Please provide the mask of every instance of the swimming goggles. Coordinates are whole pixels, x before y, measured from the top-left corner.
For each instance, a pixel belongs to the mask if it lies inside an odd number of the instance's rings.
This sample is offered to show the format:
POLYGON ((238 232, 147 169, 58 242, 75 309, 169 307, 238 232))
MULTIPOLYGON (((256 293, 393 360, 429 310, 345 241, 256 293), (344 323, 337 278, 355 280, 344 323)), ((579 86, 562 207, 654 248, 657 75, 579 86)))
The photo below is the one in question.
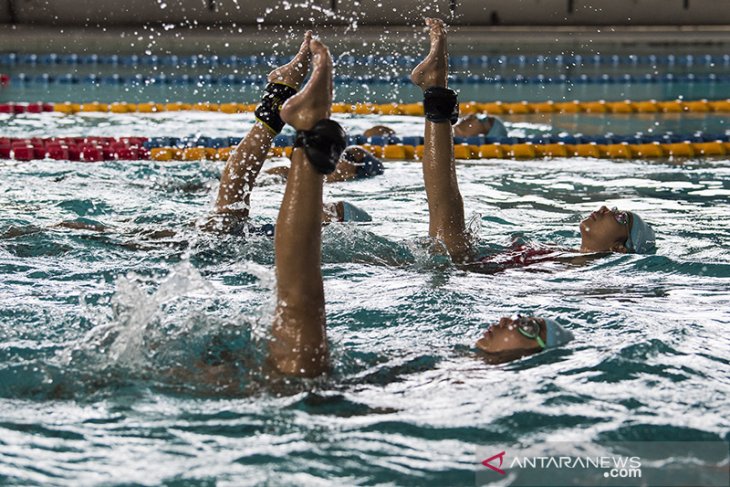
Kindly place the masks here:
POLYGON ((517 330, 525 337, 536 340, 541 349, 546 348, 546 345, 540 336, 541 325, 536 318, 525 317, 518 314, 515 322, 517 325, 517 330))
POLYGON ((627 211, 620 211, 616 208, 618 207, 613 207, 610 211, 613 213, 614 217, 619 224, 623 225, 627 225, 629 222, 629 216, 627 211))

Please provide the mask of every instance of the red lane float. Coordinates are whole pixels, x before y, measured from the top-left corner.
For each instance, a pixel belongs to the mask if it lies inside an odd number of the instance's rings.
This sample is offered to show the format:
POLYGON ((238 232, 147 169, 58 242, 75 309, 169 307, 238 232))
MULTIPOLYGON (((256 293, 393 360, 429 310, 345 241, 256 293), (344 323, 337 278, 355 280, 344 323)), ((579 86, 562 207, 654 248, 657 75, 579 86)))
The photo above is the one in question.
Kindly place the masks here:
POLYGON ((8 103, 0 103, 0 113, 15 114, 32 113, 34 114, 46 112, 53 112, 55 109, 55 104, 51 103, 44 103, 40 102, 34 103, 16 103, 10 102, 8 103))
POLYGON ((0 137, 0 159, 12 159, 20 161, 26 161, 44 159, 96 162, 112 160, 149 160, 149 151, 142 146, 148 138, 140 137, 124 137, 120 138, 96 136, 92 137, 14 138, 0 137))

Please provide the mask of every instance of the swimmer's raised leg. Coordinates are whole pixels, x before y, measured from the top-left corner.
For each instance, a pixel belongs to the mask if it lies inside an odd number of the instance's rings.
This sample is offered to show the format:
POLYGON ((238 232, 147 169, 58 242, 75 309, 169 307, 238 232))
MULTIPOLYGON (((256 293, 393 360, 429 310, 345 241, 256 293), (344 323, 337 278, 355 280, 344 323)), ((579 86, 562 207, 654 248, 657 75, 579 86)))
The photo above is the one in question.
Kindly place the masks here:
MULTIPOLYGON (((465 223, 463 202, 458 185, 455 166, 452 125, 448 119, 441 121, 432 121, 427 118, 425 125, 425 143, 423 161, 424 182, 429 206, 429 235, 444 242, 454 262, 461 263, 469 260, 471 251, 465 223)), ((426 96, 435 91, 437 96, 446 93, 448 70, 448 57, 445 26, 442 20, 427 18, 425 24, 429 27, 430 51, 426 57, 411 73, 411 81, 421 88, 426 96)))
MULTIPOLYGON (((250 196, 253 186, 270 149, 274 138, 281 129, 280 127, 267 125, 266 121, 258 117, 256 123, 235 149, 231 153, 222 173, 216 204, 216 212, 238 219, 248 217, 250 205, 250 196)), ((291 62, 275 69, 268 76, 269 85, 265 96, 271 96, 270 89, 279 89, 280 93, 273 93, 273 96, 281 97, 296 91, 309 71, 311 31, 307 31, 299 50, 291 62)), ((280 105, 274 100, 270 109, 277 113, 268 114, 277 119, 280 105)))
MULTIPOLYGON (((322 187, 328 161, 323 158, 310 159, 311 152, 297 146, 291 154, 291 166, 283 199, 276 225, 275 244, 277 284, 277 302, 270 345, 270 359, 275 369, 284 374, 311 377, 327 372, 329 366, 328 349, 326 340, 324 294, 321 270, 322 187)), ((284 104, 281 111, 282 118, 299 132, 308 131, 330 116, 332 99, 332 61, 328 48, 316 39, 310 42, 313 67, 312 76, 304 88, 284 104)), ((344 149, 344 131, 341 138, 344 149)))

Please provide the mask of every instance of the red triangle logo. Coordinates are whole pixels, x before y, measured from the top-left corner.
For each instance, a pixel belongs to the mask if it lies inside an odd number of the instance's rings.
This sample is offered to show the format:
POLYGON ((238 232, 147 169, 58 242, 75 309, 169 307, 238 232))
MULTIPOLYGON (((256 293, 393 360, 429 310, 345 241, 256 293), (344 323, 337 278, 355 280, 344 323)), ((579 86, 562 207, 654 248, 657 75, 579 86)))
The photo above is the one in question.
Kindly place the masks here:
POLYGON ((503 463, 503 459, 506 452, 503 451, 481 462, 484 466, 494 471, 503 475, 506 475, 506 472, 500 468, 503 463), (492 465, 491 462, 498 458, 499 460, 499 465, 497 466, 492 465))

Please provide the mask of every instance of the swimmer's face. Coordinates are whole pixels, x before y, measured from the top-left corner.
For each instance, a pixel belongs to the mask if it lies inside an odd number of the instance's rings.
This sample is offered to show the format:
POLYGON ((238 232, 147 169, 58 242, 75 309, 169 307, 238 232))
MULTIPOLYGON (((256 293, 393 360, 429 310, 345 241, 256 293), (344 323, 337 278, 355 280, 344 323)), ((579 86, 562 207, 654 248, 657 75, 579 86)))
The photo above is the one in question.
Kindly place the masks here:
POLYGON ((623 212, 608 209, 605 205, 593 212, 585 219, 580 223, 581 243, 581 251, 588 252, 615 252, 626 253, 627 251, 625 244, 629 236, 630 225, 628 215, 623 212), (620 220, 626 222, 621 224, 620 220))
MULTIPOLYGON (((501 363, 506 362, 537 353, 542 350, 535 339, 529 338, 518 331, 517 320, 509 317, 502 317, 498 323, 490 326, 484 334, 476 343, 476 347, 485 352, 487 360, 491 363, 501 363)), ((546 339, 546 329, 544 320, 540 318, 530 317, 528 319, 537 321, 540 325, 540 336, 544 342, 546 339)))
POLYGON ((460 119, 453 127, 455 136, 460 137, 469 137, 487 133, 488 132, 485 128, 483 123, 474 115, 469 115, 460 119))

